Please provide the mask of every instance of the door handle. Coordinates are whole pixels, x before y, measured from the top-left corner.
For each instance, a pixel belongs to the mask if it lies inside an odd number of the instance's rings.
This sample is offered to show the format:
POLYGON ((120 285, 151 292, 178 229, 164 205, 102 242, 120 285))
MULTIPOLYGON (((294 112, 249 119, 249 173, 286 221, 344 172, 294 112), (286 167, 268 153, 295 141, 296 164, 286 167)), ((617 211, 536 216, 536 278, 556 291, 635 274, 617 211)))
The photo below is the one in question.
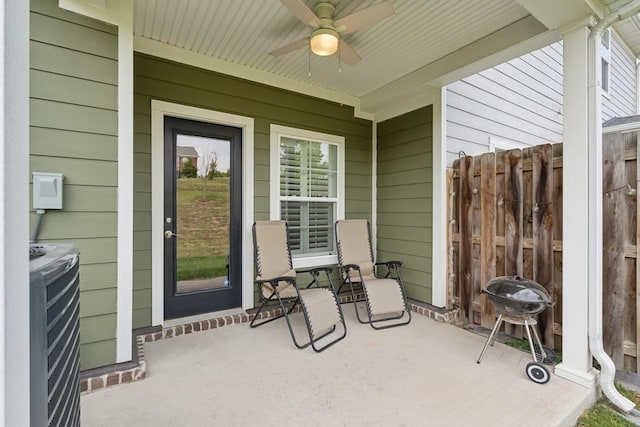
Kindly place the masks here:
POLYGON ((165 238, 167 239, 171 239, 173 237, 178 237, 178 234, 177 234, 170 230, 166 230, 164 233, 165 238))

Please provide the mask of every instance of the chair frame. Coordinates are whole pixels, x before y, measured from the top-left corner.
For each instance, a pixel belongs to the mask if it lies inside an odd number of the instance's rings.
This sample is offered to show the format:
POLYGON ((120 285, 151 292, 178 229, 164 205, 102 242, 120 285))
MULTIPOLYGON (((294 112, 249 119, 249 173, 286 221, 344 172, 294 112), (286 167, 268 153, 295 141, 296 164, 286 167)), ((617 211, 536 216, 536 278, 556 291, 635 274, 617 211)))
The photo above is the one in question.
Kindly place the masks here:
MULTIPOLYGON (((344 285, 348 284, 350 289, 357 319, 361 323, 368 324, 373 328, 377 330, 406 325, 411 322, 411 312, 408 306, 407 297, 400 271, 403 261, 397 261, 375 262, 372 250, 370 243, 369 245, 369 255, 370 259, 374 264, 374 274, 378 279, 378 267, 383 265, 387 267, 387 273, 383 278, 393 279, 399 284, 405 308, 399 315, 380 318, 373 320, 373 316, 369 299, 366 290, 365 292, 366 283, 362 276, 360 266, 356 264, 343 264, 342 252, 340 249, 340 241, 338 237, 338 221, 335 222, 335 230, 336 242, 338 249, 338 258, 341 281, 338 294, 344 285), (361 286, 367 311, 367 319, 363 320, 360 315, 357 303, 355 291, 355 286, 361 286), (407 313, 407 321, 399 322, 377 326, 377 323, 400 319, 404 317, 407 313), (354 282, 350 273, 352 270, 358 272, 359 280, 354 282)), ((367 220, 367 225, 368 241, 371 242, 371 227, 367 220)))
MULTIPOLYGON (((347 330, 345 320, 331 276, 333 267, 318 267, 310 269, 296 270, 296 274, 309 273, 313 280, 302 289, 308 289, 315 285, 320 288, 327 288, 332 292, 336 301, 340 319, 343 329, 343 333, 335 339, 320 347, 315 346, 317 342, 333 333, 337 329, 335 325, 327 332, 315 338, 313 337, 311 325, 306 307, 302 302, 303 298, 298 285, 296 277, 284 276, 254 281, 258 292, 261 304, 250 323, 250 328, 255 328, 284 317, 294 344, 297 348, 302 349, 311 346, 315 352, 321 352, 346 337, 347 330), (289 316, 294 310, 300 304, 309 337, 308 341, 304 343, 299 343, 293 330, 289 316), (257 323, 260 312, 270 306, 278 306, 283 313, 257 323), (296 297, 281 297, 278 288, 280 282, 286 282, 293 286, 296 292, 296 297), (270 283, 273 290, 270 296, 265 297, 262 291, 262 286, 266 283, 270 283), (320 286, 319 275, 324 272, 328 281, 328 286, 320 286), (287 310, 286 304, 290 304, 287 310)), ((252 228, 254 243, 254 253, 258 275, 260 275, 260 266, 256 241, 256 228, 254 223, 252 228)), ((288 236, 288 225, 285 221, 286 241, 289 266, 293 270, 292 260, 288 236)))

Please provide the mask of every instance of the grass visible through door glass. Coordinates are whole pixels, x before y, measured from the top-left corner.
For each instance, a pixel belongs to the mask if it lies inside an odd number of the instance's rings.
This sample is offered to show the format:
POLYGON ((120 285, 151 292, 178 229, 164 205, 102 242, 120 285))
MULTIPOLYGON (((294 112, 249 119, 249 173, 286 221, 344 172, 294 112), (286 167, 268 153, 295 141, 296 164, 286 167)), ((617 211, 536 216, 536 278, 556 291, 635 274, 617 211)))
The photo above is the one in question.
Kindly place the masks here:
POLYGON ((229 223, 230 217, 229 194, 229 176, 217 176, 212 179, 207 179, 203 177, 191 178, 181 178, 176 180, 177 192, 177 219, 178 233, 177 243, 178 265, 177 280, 186 280, 227 276, 226 262, 229 246, 229 223))

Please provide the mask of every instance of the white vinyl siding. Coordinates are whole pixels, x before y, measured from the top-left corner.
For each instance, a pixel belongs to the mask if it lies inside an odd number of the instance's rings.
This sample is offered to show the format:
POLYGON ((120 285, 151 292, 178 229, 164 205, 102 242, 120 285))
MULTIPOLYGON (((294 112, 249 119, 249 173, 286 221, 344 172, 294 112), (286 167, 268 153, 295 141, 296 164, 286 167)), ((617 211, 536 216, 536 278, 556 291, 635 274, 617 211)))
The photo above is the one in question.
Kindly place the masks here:
POLYGON ((447 87, 447 164, 451 165, 461 151, 468 155, 476 155, 489 151, 490 139, 505 141, 508 146, 517 147, 531 146, 549 142, 560 142, 562 137, 562 44, 556 43, 456 82, 447 87))
POLYGON ((343 181, 344 169, 342 160, 344 151, 344 138, 337 136, 272 125, 271 130, 271 185, 271 219, 282 219, 287 221, 289 233, 289 241, 295 267, 305 267, 333 263, 337 262, 333 226, 336 220, 344 218, 343 181))
MULTIPOLYGON (((562 141, 563 123, 563 76, 562 42, 558 42, 453 83, 447 87, 447 166, 459 157, 461 150, 467 155, 476 155, 490 151, 491 139, 503 141, 510 147, 524 147, 547 143, 558 143, 562 141)), ((610 40, 609 92, 603 96, 603 120, 636 114, 636 74, 635 57, 612 30, 610 40)))

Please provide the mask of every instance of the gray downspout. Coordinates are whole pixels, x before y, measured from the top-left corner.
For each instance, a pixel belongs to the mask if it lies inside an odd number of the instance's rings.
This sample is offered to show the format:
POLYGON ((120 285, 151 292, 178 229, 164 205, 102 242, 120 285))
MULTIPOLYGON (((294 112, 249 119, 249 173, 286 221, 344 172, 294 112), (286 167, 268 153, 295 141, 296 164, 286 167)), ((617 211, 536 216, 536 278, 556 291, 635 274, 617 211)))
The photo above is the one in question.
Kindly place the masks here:
POLYGON ((599 382, 603 392, 610 401, 622 411, 636 415, 640 414, 635 408, 635 404, 620 394, 614 386, 615 366, 612 360, 604 350, 602 338, 602 297, 603 293, 602 282, 602 241, 602 175, 602 111, 600 54, 601 34, 614 23, 628 18, 640 12, 640 0, 634 0, 603 18, 592 28, 588 41, 588 60, 589 65, 588 74, 588 144, 589 148, 588 159, 589 180, 588 211, 589 216, 594 215, 589 221, 589 273, 588 277, 589 323, 589 347, 592 354, 601 366, 601 372, 599 382))
POLYGON ((37 243, 39 234, 41 227, 45 211, 44 209, 39 209, 35 212, 37 213, 37 218, 34 230, 32 232, 29 243, 37 243))

